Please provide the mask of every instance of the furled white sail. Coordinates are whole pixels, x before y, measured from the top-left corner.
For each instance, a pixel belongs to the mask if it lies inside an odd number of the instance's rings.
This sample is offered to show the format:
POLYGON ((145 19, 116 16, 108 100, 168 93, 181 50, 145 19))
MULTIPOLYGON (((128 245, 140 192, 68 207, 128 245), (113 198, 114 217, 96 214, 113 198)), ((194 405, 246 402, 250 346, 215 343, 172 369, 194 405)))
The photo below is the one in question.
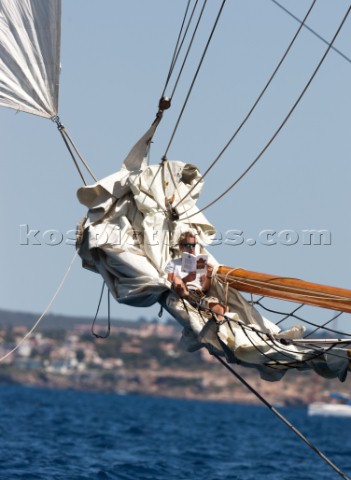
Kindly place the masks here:
POLYGON ((58 110, 59 76, 60 66, 60 34, 61 0, 0 0, 0 105, 8 107, 49 118, 57 114, 58 110))
POLYGON ((217 269, 218 263, 206 248, 215 229, 198 209, 196 203, 203 186, 203 178, 195 165, 178 161, 164 161, 159 165, 148 165, 144 160, 148 143, 154 132, 155 123, 133 147, 123 164, 121 170, 91 185, 79 189, 78 198, 89 210, 80 225, 77 246, 84 267, 101 274, 111 293, 118 302, 142 308, 158 302, 184 327, 181 343, 186 350, 193 351, 205 347, 212 353, 225 356, 228 362, 256 368, 264 380, 275 381, 280 380, 289 368, 313 369, 320 375, 327 378, 337 377, 343 382, 350 368, 350 349, 327 346, 323 349, 295 344, 289 341, 301 337, 304 330, 300 324, 284 331, 264 317, 237 291, 218 277, 214 276, 208 295, 222 299, 229 308, 225 321, 217 323, 200 309, 178 296, 173 290, 165 270, 181 232, 193 231, 197 236, 197 253, 207 253, 210 257, 210 261, 217 269))
POLYGON ((215 230, 195 204, 203 185, 199 171, 194 165, 177 161, 165 162, 161 165, 147 165, 145 159, 147 146, 157 125, 155 121, 150 128, 136 144, 123 162, 122 169, 90 186, 81 187, 78 191, 78 197, 81 203, 89 208, 87 216, 81 224, 81 239, 78 243, 79 254, 83 258, 84 266, 101 274, 106 282, 112 295, 121 303, 142 307, 154 304, 169 288, 165 267, 170 258, 173 239, 178 237, 180 232, 196 227, 197 234, 203 245, 208 244, 215 230), (179 203, 178 210, 179 214, 185 214, 184 220, 174 220, 170 212, 172 202, 179 203))

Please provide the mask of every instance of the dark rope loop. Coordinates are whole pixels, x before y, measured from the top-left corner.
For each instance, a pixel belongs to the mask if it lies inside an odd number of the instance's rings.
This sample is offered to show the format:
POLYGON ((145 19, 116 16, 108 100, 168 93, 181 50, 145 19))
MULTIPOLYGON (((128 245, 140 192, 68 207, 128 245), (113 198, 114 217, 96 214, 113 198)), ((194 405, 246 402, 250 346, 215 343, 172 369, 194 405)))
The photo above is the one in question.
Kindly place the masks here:
POLYGON ((102 299, 105 285, 105 281, 104 280, 102 287, 99 301, 96 313, 94 319, 92 323, 91 331, 92 335, 96 337, 97 338, 103 339, 107 338, 110 334, 111 323, 110 320, 110 293, 108 290, 108 324, 106 333, 104 335, 100 335, 95 332, 94 329, 95 324, 101 304, 102 299))

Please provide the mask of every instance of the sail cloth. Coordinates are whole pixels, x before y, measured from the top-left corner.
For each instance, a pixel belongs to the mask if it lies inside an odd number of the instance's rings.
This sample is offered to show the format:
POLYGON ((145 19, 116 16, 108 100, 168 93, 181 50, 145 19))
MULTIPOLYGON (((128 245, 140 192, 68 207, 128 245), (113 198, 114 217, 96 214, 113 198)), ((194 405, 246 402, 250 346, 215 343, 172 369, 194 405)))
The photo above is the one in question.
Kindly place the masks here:
POLYGON ((197 232, 201 243, 205 246, 215 232, 214 228, 198 210, 195 204, 203 185, 199 171, 194 165, 176 161, 172 162, 165 161, 160 165, 148 166, 145 159, 148 146, 156 124, 154 123, 133 148, 124 161, 121 170, 99 181, 93 185, 80 188, 77 193, 79 201, 89 209, 87 216, 81 224, 78 246, 79 253, 83 260, 83 266, 101 274, 105 280, 113 296, 120 302, 135 306, 148 306, 154 304, 170 287, 164 270, 171 257, 173 243, 181 231, 192 229, 197 232), (182 222, 173 217, 172 205, 179 201, 178 212, 187 214, 182 222), (191 194, 181 201, 194 186, 191 194), (187 216, 193 214, 192 218, 187 221, 187 216))
POLYGON ((60 44, 61 0, 1 0, 0 5, 0 105, 49 118, 55 116, 58 112, 59 77, 60 69, 60 44))
POLYGON ((351 350, 344 348, 313 348, 289 343, 281 340, 301 338, 304 329, 299 325, 285 332, 264 317, 237 291, 218 276, 214 277, 209 294, 221 299, 230 308, 224 322, 218 323, 203 311, 177 296, 173 291, 165 273, 165 267, 176 250, 177 240, 182 232, 191 231, 197 235, 197 253, 207 253, 212 264, 218 269, 218 263, 209 253, 206 248, 215 232, 214 228, 195 205, 204 184, 196 165, 176 161, 164 161, 159 165, 147 165, 145 158, 147 147, 154 130, 152 126, 133 148, 122 165, 121 170, 95 183, 78 190, 78 198, 88 209, 87 215, 80 224, 77 246, 84 267, 101 274, 117 302, 139 307, 148 306, 158 302, 183 326, 181 343, 186 350, 193 351, 205 347, 210 352, 225 356, 228 361, 257 369, 263 379, 276 382, 291 368, 312 369, 325 378, 338 377, 343 382, 350 367, 351 350), (177 212, 172 206, 177 204, 177 212))
POLYGON ((184 328, 181 343, 184 348, 189 351, 195 351, 204 347, 211 353, 224 356, 229 363, 237 363, 245 367, 255 368, 259 373, 262 379, 269 381, 279 381, 289 369, 294 368, 300 370, 313 370, 323 378, 337 378, 341 381, 345 381, 347 374, 350 369, 351 349, 333 346, 318 348, 286 343, 291 340, 303 337, 304 329, 302 325, 296 325, 286 330, 282 330, 270 320, 265 318, 237 291, 215 276, 209 294, 226 300, 229 310, 223 322, 217 323, 195 307, 171 293, 160 301, 170 314, 179 321, 184 328))

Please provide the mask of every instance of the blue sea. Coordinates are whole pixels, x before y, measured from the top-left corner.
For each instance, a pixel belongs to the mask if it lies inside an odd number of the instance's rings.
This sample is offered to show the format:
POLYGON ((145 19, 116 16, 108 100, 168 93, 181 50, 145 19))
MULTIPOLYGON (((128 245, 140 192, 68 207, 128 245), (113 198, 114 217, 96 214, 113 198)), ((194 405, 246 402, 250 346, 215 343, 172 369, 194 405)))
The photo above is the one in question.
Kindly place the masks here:
MULTIPOLYGON (((117 479, 122 480, 242 480, 315 480, 341 478, 266 407, 229 404, 141 396, 94 393, 66 390, 49 390, 22 386, 0 385, 1 431, 0 442, 0 480, 93 480, 117 479)), ((281 408, 280 411, 347 475, 351 477, 351 419, 308 417, 304 408, 281 408)))

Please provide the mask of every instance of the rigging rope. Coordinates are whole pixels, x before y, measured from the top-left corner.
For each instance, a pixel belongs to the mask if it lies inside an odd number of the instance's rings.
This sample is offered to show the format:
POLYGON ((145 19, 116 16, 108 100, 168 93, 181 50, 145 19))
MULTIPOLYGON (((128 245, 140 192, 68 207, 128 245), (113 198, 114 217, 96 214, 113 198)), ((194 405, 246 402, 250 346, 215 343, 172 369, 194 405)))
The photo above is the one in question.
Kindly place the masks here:
MULTIPOLYGON (((305 340, 310 334, 301 339, 297 340, 289 337, 288 331, 281 330, 278 336, 261 330, 255 326, 245 324, 242 320, 229 317, 224 313, 223 320, 215 322, 219 325, 226 323, 231 331, 234 339, 236 336, 232 328, 231 322, 239 326, 249 342, 255 349, 260 354, 265 357, 276 366, 282 366, 285 368, 301 368, 301 365, 308 364, 310 369, 310 362, 329 352, 329 356, 342 359, 346 358, 338 352, 330 351, 337 345, 351 345, 351 339, 324 339, 321 341, 318 339, 305 340), (283 361, 272 357, 260 348, 248 334, 248 332, 255 333, 268 348, 287 358, 288 361, 283 361), (284 347, 295 344, 305 344, 309 345, 308 350, 299 350, 299 353, 308 356, 308 358, 298 360, 291 358, 292 350, 284 347), (317 345, 325 344, 331 344, 331 347, 314 347, 313 343, 317 345)), ((307 324, 312 325, 318 329, 323 327, 340 316, 341 312, 335 315, 327 322, 321 326, 315 324, 295 315, 295 312, 305 305, 300 305, 289 314, 272 310, 266 308, 268 311, 278 314, 285 315, 285 317, 275 324, 277 325, 288 318, 293 317, 307 324)), ((209 311, 216 319, 216 314, 211 308, 201 305, 201 303, 196 303, 199 312, 202 317, 201 310, 209 311)), ((350 336, 349 334, 330 329, 325 327, 325 329, 334 333, 350 336)), ((266 297, 262 297, 257 301, 252 303, 265 308, 260 302, 266 297)), ((266 367, 273 368, 272 364, 265 363, 266 367)))
POLYGON ((258 305, 265 310, 271 313, 287 315, 285 316, 287 317, 276 323, 278 326, 281 322, 289 317, 291 317, 303 322, 311 326, 315 327, 315 330, 308 335, 314 334, 317 331, 321 329, 330 332, 337 334, 346 336, 350 336, 350 333, 345 332, 326 327, 326 325, 340 316, 344 312, 339 312, 331 319, 326 322, 322 325, 318 325, 308 320, 297 315, 295 315, 295 311, 296 311, 304 306, 304 303, 290 313, 281 312, 268 308, 261 303, 261 299, 254 301, 255 305, 258 305))
POLYGON ((75 260, 76 260, 78 254, 76 251, 73 257, 68 268, 65 273, 57 289, 44 311, 37 320, 32 327, 13 349, 0 358, 0 362, 4 361, 7 357, 14 353, 24 342, 33 332, 42 320, 46 315, 60 292, 72 267, 75 260))
MULTIPOLYGON (((274 414, 291 430, 310 448, 328 464, 339 476, 345 480, 350 480, 342 470, 336 465, 304 435, 285 417, 274 407, 256 390, 237 372, 225 361, 218 355, 214 352, 211 352, 214 357, 232 374, 252 393, 274 414)), ((270 367, 274 368, 271 364, 270 367)))
MULTIPOLYGON (((333 316, 333 317, 323 324, 317 328, 306 335, 305 334, 304 338, 307 338, 315 333, 319 330, 321 330, 326 329, 326 325, 327 325, 335 320, 340 317, 343 313, 344 312, 338 312, 338 313, 333 316)), ((340 332, 337 331, 333 329, 329 329, 329 331, 331 331, 334 333, 336 333, 344 335, 344 333, 340 332)), ((346 334, 346 336, 350 336, 350 334, 346 334)))
POLYGON ((98 181, 94 175, 88 165, 85 161, 65 128, 60 121, 59 116, 56 115, 50 119, 55 123, 56 123, 57 127, 66 146, 66 147, 70 154, 76 168, 85 186, 88 185, 87 184, 76 159, 71 147, 72 146, 74 150, 85 167, 95 182, 98 181))
POLYGON ((293 425, 273 406, 256 390, 237 372, 226 362, 219 356, 215 353, 213 353, 213 356, 232 374, 249 390, 267 407, 287 426, 302 440, 316 453, 337 473, 345 480, 351 480, 324 454, 293 425))
POLYGON ((171 94, 172 99, 174 95, 180 79, 182 73, 189 55, 191 49, 199 26, 201 21, 204 10, 207 3, 207 0, 205 0, 199 16, 190 41, 179 72, 175 83, 171 94))
MULTIPOLYGON (((337 345, 347 345, 351 344, 351 339, 322 339, 313 339, 309 340, 301 339, 289 338, 288 331, 280 330, 279 336, 263 331, 255 325, 248 325, 241 320, 232 318, 224 314, 222 320, 218 321, 216 312, 198 302, 191 302, 192 305, 197 307, 198 314, 204 319, 202 312, 206 311, 212 315, 212 319, 215 320, 217 325, 221 325, 226 323, 235 339, 236 335, 232 328, 231 322, 239 326, 249 342, 258 353, 267 359, 271 363, 264 363, 266 367, 273 369, 276 367, 293 368, 301 368, 302 364, 307 364, 311 368, 310 362, 329 352, 329 356, 336 358, 345 359, 340 353, 331 351, 337 345), (260 348, 249 335, 248 332, 255 333, 268 348, 288 359, 284 361, 280 359, 274 358, 268 353, 260 348), (309 345, 308 349, 303 350, 299 349, 299 354, 309 356, 304 359, 295 359, 291 357, 292 352, 287 346, 297 344, 305 344, 309 345), (330 346, 324 347, 317 347, 312 344, 321 345, 331 344, 330 346)), ((304 305, 301 305, 294 309, 291 315, 295 317, 308 324, 313 324, 305 319, 297 317, 293 313, 304 305)), ((186 304, 182 298, 174 291, 178 298, 182 300, 186 311, 188 311, 186 304)), ((236 358, 234 354, 230 350, 230 354, 236 358)), ((338 315, 333 317, 330 321, 338 317, 338 315)), ((225 346, 221 340, 225 352, 226 350, 225 346)), ((286 318, 291 316, 287 313, 286 318)), ((273 313, 282 313, 276 311, 273 313)), ((209 320, 205 319, 205 323, 209 320)))
MULTIPOLYGON (((279 336, 260 330, 257 326, 250 324, 245 324, 242 320, 229 317, 224 313, 223 319, 218 321, 216 312, 198 302, 191 302, 192 306, 197 308, 197 312, 204 321, 204 325, 209 321, 208 317, 204 317, 202 312, 207 312, 212 314, 212 319, 219 326, 225 323, 229 328, 234 339, 236 336, 231 324, 233 323, 240 327, 243 333, 253 348, 268 361, 263 364, 272 370, 293 368, 301 369, 302 365, 307 364, 309 370, 311 367, 311 362, 318 359, 327 353, 331 357, 337 358, 345 360, 345 357, 338 352, 331 350, 338 345, 347 345, 351 344, 351 339, 315 339, 307 340, 290 338, 284 335, 290 331, 280 330, 279 336), (287 347, 296 344, 299 348, 299 354, 307 356, 305 359, 296 359, 290 355, 294 352, 287 347), (261 342, 273 352, 269 353, 261 349, 262 345, 255 343, 249 332, 254 333, 258 336, 261 342), (274 352, 286 358, 286 360, 279 359, 272 357, 274 352), (308 349, 302 350, 300 344, 304 347, 304 343, 308 345, 308 349)), ((237 361, 235 354, 230 350, 226 346, 218 337, 225 353, 226 352, 237 361)), ((183 303, 185 310, 190 314, 184 300, 174 291, 174 292, 183 303)), ((299 318, 302 321, 309 324, 307 320, 299 318)), ((345 381, 346 375, 343 380, 339 377, 341 381, 345 381)))
MULTIPOLYGON (((350 344, 351 340, 347 340, 339 342, 332 340, 333 346, 326 348, 318 348, 310 346, 308 350, 299 350, 299 354, 310 355, 308 359, 302 360, 298 360, 291 358, 291 350, 284 347, 294 344, 294 340, 284 337, 284 331, 279 332, 281 336, 276 338, 272 335, 262 331, 251 325, 247 325, 241 321, 231 319, 224 315, 224 320, 217 323, 219 324, 226 323, 231 331, 234 339, 236 336, 232 328, 231 322, 236 323, 240 328, 253 348, 260 354, 272 363, 264 363, 268 367, 274 369, 274 366, 284 366, 284 368, 299 368, 303 364, 308 363, 326 353, 338 343, 343 343, 350 344), (268 353, 260 348, 249 335, 249 332, 255 333, 266 346, 270 349, 286 358, 285 361, 274 358, 268 353)), ((339 358, 343 358, 340 354, 332 352, 329 355, 339 358)), ((300 343, 304 342, 302 339, 300 343)))
MULTIPOLYGON (((277 1, 275 0, 270 0, 293 18, 301 24, 301 20, 277 1)), ((303 26, 326 44, 329 45, 329 42, 314 30, 307 25, 305 24, 303 26)), ((350 63, 351 63, 351 59, 338 49, 336 47, 332 46, 331 48, 337 53, 350 63)))
POLYGON ((305 21, 306 21, 316 2, 316 0, 313 1, 304 18, 303 21, 298 29, 295 34, 286 50, 278 64, 271 75, 269 79, 249 111, 242 121, 239 126, 231 137, 225 145, 221 150, 215 159, 206 170, 203 174, 202 177, 182 199, 178 203, 175 207, 176 208, 180 202, 184 201, 191 193, 197 186, 200 181, 206 177, 206 176, 217 163, 241 130, 252 114, 273 80, 284 61, 298 36, 301 31, 305 21))
MULTIPOLYGON (((330 319, 322 325, 318 325, 302 317, 295 315, 295 312, 305 306, 304 304, 300 305, 291 312, 289 313, 282 312, 265 307, 262 303, 262 299, 266 297, 261 297, 260 299, 254 302, 255 307, 257 305, 265 310, 275 314, 284 315, 285 317, 274 324, 278 326, 283 321, 291 317, 311 326, 316 327, 313 331, 309 332, 300 339, 290 339, 284 337, 284 331, 280 331, 280 341, 277 345, 279 349, 275 348, 274 345, 270 345, 264 338, 261 338, 263 341, 277 352, 283 353, 283 345, 292 345, 307 344, 309 347, 309 351, 303 353, 311 354, 311 357, 307 360, 303 360, 299 363, 307 363, 321 355, 329 352, 329 356, 337 358, 345 358, 337 352, 330 351, 335 345, 348 345, 351 343, 351 339, 312 339, 308 340, 308 338, 319 330, 323 330, 348 337, 350 337, 350 334, 334 329, 325 326, 338 318, 344 312, 338 312, 330 319), (318 348, 313 346, 313 343, 317 345, 332 343, 331 347, 326 348, 320 347, 318 348), (314 355, 310 350, 315 350, 314 355)), ((248 336, 248 338, 254 348, 263 355, 266 356, 252 341, 248 336)), ((236 322, 243 328, 249 331, 250 327, 246 325, 236 322)), ((274 360, 278 366, 279 364, 287 366, 284 362, 274 360)), ((274 336, 268 340, 276 342, 274 336)), ((296 361, 292 366, 292 367, 296 366, 296 361)))
POLYGON ((246 175, 254 166, 273 142, 287 122, 299 103, 309 87, 320 68, 342 28, 351 10, 351 5, 347 11, 336 32, 332 40, 313 73, 312 75, 283 121, 265 146, 257 156, 238 178, 220 195, 200 210, 195 214, 190 215, 190 217, 205 210, 213 205, 222 198, 243 179, 246 175))
POLYGON ((167 154, 172 143, 176 132, 183 114, 191 93, 203 62, 208 49, 216 28, 222 12, 225 4, 227 0, 223 0, 212 29, 209 37, 203 52, 198 66, 190 86, 183 105, 177 120, 169 142, 163 156, 165 159, 167 156, 167 154))
POLYGON ((66 128, 64 126, 63 128, 63 132, 68 139, 70 143, 73 147, 79 158, 89 173, 95 182, 97 179, 93 173, 92 172, 88 165, 85 161, 72 140, 66 128))
POLYGON ((162 93, 161 98, 165 96, 165 93, 173 71, 184 42, 194 14, 196 8, 199 0, 197 0, 194 6, 184 34, 181 43, 180 40, 181 36, 184 26, 187 15, 190 5, 191 0, 188 0, 188 2, 182 23, 176 44, 171 62, 170 68, 167 77, 164 88, 162 93))

